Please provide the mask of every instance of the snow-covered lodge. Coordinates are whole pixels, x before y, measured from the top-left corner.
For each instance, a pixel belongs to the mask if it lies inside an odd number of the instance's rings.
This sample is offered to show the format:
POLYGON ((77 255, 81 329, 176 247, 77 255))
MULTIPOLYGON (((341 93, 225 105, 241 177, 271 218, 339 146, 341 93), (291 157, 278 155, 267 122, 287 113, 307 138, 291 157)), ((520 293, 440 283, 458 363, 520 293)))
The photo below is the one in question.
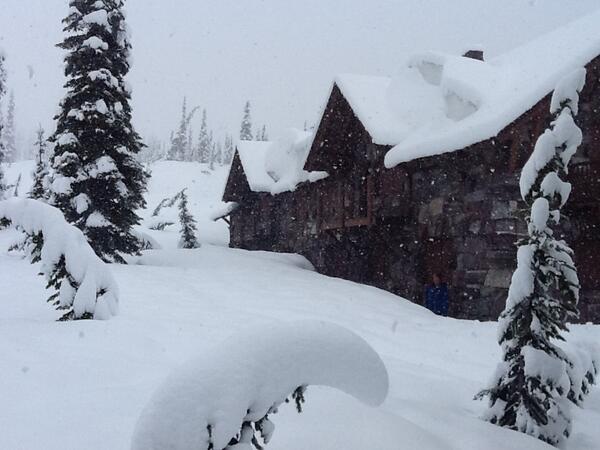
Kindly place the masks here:
POLYGON ((600 322, 600 102, 600 14, 590 15, 503 55, 487 60, 479 50, 460 56, 431 53, 414 56, 404 71, 392 78, 345 75, 337 77, 314 136, 290 132, 274 143, 239 142, 223 198, 238 205, 230 214, 231 247, 302 253, 324 274, 377 286, 421 303, 424 287, 433 272, 443 272, 452 289, 451 316, 492 320, 503 309, 516 258, 515 242, 526 232, 518 183, 520 171, 536 140, 550 122, 550 96, 558 81, 577 67, 587 67, 586 85, 581 95, 578 121, 585 139, 571 165, 570 177, 573 187, 563 223, 565 237, 575 250, 582 287, 581 320, 600 322))

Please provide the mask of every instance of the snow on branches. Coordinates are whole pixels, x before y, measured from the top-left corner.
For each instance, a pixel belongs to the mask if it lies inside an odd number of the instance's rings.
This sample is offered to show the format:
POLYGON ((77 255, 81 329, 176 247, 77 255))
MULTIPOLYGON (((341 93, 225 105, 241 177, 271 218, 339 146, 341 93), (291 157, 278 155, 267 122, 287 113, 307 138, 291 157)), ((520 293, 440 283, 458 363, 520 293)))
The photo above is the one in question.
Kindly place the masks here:
MULTIPOLYGON (((0 101, 5 94, 6 88, 5 84, 6 82, 6 70, 4 66, 5 62, 5 56, 4 52, 2 48, 0 48, 0 101)), ((0 116, 0 163, 4 162, 5 156, 5 152, 3 134, 3 121, 0 116)), ((0 165, 0 201, 4 198, 6 187, 4 181, 4 176, 3 171, 0 165)))
POLYGON ((117 284, 107 266, 94 252, 81 231, 67 222, 59 210, 40 201, 27 199, 10 199, 0 202, 0 219, 17 227, 28 236, 29 252, 32 262, 41 262, 41 272, 48 280, 48 288, 55 290, 48 300, 64 313, 61 320, 82 319, 92 319, 105 320, 117 314, 119 296, 117 284))
POLYGON ((291 396, 300 412, 306 387, 310 385, 320 385, 336 388, 371 406, 378 406, 385 400, 388 390, 388 373, 378 354, 361 338, 340 326, 316 321, 299 321, 268 326, 238 334, 207 353, 176 370, 156 392, 138 420, 131 450, 239 450, 259 449, 269 442, 274 430, 270 417, 291 396))
POLYGON ((197 239, 197 222, 189 210, 188 205, 187 187, 172 197, 163 199, 154 210, 148 226, 151 229, 161 231, 174 224, 176 220, 173 214, 164 214, 163 211, 172 209, 177 203, 178 209, 178 220, 180 224, 180 235, 179 248, 192 249, 199 248, 200 244, 197 239))
POLYGON ((141 222, 136 212, 145 206, 144 194, 148 177, 137 157, 144 147, 141 138, 132 125, 131 93, 126 78, 129 72, 131 47, 122 0, 69 0, 69 15, 63 20, 66 37, 58 46, 66 51, 64 72, 66 77, 66 92, 56 117, 56 130, 49 139, 53 146, 49 160, 53 179, 49 186, 48 202, 62 211, 67 221, 83 231, 95 252, 105 261, 125 262, 124 255, 134 255, 139 253, 142 244, 134 237, 133 228, 141 222))
POLYGON ((568 331, 567 321, 577 317, 577 305, 579 297, 579 283, 572 252, 566 242, 556 239, 553 228, 559 224, 561 209, 568 199, 572 186, 564 180, 568 172, 568 163, 582 141, 582 133, 573 120, 578 110, 578 93, 583 88, 586 72, 581 68, 563 79, 556 88, 551 103, 552 121, 549 128, 537 139, 532 155, 523 168, 520 184, 522 197, 531 210, 526 218, 528 226, 528 237, 521 241, 517 257, 517 268, 513 276, 505 309, 499 320, 499 340, 503 353, 503 362, 499 365, 491 387, 480 394, 490 398, 490 407, 486 418, 492 423, 528 434, 555 446, 559 445, 569 436, 571 428, 571 402, 579 403, 595 379, 597 366, 579 355, 571 356, 556 344, 556 340, 565 340, 564 333, 568 331), (585 368, 577 367, 584 360, 585 368))
POLYGON ((201 247, 196 237, 197 231, 197 223, 190 211, 188 207, 188 198, 186 192, 186 188, 180 192, 180 199, 178 207, 179 209, 179 219, 181 226, 181 235, 179 243, 179 248, 188 249, 193 249, 201 247))

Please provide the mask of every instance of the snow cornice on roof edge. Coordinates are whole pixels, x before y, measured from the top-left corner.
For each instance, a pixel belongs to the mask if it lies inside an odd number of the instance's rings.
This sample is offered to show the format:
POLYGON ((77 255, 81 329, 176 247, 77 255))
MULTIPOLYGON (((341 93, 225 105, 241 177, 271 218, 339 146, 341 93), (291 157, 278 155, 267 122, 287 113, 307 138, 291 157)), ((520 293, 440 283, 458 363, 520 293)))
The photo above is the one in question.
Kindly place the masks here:
MULTIPOLYGON (((463 100, 469 101, 478 96, 475 111, 457 120, 443 120, 424 122, 386 154, 385 165, 390 168, 404 162, 458 150, 497 136, 501 131, 529 110, 552 91, 559 80, 574 69, 585 66, 600 54, 599 11, 563 26, 505 54, 485 62, 470 60, 466 58, 436 54, 423 55, 411 61, 412 65, 423 73, 426 64, 441 67, 439 83, 440 95, 447 97, 450 93, 463 100)), ((436 80, 428 79, 428 83, 435 84, 436 80)))

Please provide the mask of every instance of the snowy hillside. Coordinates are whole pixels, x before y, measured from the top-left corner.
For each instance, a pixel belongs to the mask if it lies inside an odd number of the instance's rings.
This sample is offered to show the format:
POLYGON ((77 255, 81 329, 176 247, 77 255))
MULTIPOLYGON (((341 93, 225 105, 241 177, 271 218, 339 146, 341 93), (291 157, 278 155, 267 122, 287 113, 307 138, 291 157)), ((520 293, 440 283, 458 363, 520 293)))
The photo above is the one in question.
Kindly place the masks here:
MULTIPOLYGON (((197 220, 200 241, 220 245, 227 245, 229 241, 228 228, 223 221, 213 222, 210 218, 214 208, 219 208, 222 204, 221 199, 228 174, 228 167, 219 167, 214 171, 208 170, 208 165, 197 163, 185 163, 173 161, 162 161, 149 166, 152 176, 149 183, 147 197, 147 210, 140 213, 146 221, 150 218, 155 207, 166 197, 172 197, 186 187, 190 202, 190 210, 197 220)), ((158 239, 165 240, 174 247, 179 237, 177 228, 173 228, 164 232, 159 232, 158 239)), ((150 230, 150 234, 157 238, 157 233, 150 230)))
MULTIPOLYGON (((148 191, 146 195, 147 209, 139 212, 144 222, 148 221, 157 205, 166 197, 172 197, 186 187, 190 202, 190 208, 198 223, 200 241, 218 245, 227 245, 229 241, 228 229, 223 221, 213 222, 210 218, 214 209, 222 206, 221 198, 228 173, 228 167, 218 167, 213 171, 208 170, 208 166, 204 164, 169 161, 160 161, 148 167, 152 175, 149 182, 148 191)), ((31 174, 34 168, 34 161, 23 161, 3 166, 6 174, 6 184, 15 185, 21 176, 18 191, 19 196, 26 196, 32 185, 31 174)), ((173 226, 162 232, 156 232, 152 230, 143 230, 167 245, 175 247, 179 237, 177 227, 173 226)))
MULTIPOLYGON (((273 420, 278 425, 269 449, 278 450, 396 450, 401 449, 438 450, 549 450, 553 448, 535 439, 491 425, 478 419, 484 405, 470 399, 486 384, 501 354, 496 343, 496 324, 462 321, 437 317, 422 308, 383 291, 316 274, 306 260, 298 256, 226 249, 227 231, 226 224, 209 222, 211 206, 219 205, 227 170, 204 174, 199 164, 162 162, 151 167, 153 175, 148 194, 148 210, 141 212, 146 220, 158 202, 187 186, 193 213, 197 216, 201 241, 220 245, 206 244, 199 250, 176 250, 177 230, 151 232, 164 249, 146 252, 129 266, 110 266, 120 288, 121 313, 110 321, 53 322, 60 315, 44 303, 44 283, 34 267, 17 255, 5 251, 17 234, 12 231, 0 231, 0 400, 0 450, 128 450, 136 420, 155 389, 176 366, 216 346, 227 337, 243 328, 300 319, 322 319, 350 328, 375 348, 387 367, 390 377, 390 394, 383 406, 373 410, 344 394, 323 388, 309 387, 303 414, 297 415, 292 405, 284 405, 273 420)), ((571 450, 597 450, 600 439, 600 389, 595 389, 586 402, 585 409, 576 411, 573 434, 566 447, 571 450)), ((600 326, 573 326, 573 338, 600 341, 600 326)), ((32 163, 16 163, 6 170, 9 184, 22 172, 27 179, 32 163)), ((21 193, 28 191, 30 180, 23 179, 21 193)))

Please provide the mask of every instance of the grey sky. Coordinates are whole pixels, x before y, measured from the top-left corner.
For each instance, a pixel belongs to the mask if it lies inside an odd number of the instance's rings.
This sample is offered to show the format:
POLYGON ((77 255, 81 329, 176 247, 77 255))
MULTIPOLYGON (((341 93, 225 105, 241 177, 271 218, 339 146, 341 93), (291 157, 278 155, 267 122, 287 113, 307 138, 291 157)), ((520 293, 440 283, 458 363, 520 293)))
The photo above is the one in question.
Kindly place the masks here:
MULTIPOLYGON (((470 44, 482 44, 490 55, 497 54, 598 7, 598 0, 207 0, 127 0, 127 11, 132 32, 134 65, 129 80, 133 87, 134 124, 145 137, 167 138, 171 129, 176 128, 182 96, 187 95, 190 103, 207 108, 210 125, 221 135, 226 129, 237 134, 245 99, 251 99, 255 126, 266 123, 272 133, 286 126, 301 127, 304 121, 314 122, 334 75, 343 72, 392 75, 412 52, 432 49, 457 52, 470 44)), ((16 93, 19 132, 22 140, 29 140, 39 122, 52 131, 52 116, 62 95, 62 52, 52 46, 62 38, 60 21, 67 10, 68 0, 2 0, 0 20, 0 45, 8 55, 9 85, 16 93)))

